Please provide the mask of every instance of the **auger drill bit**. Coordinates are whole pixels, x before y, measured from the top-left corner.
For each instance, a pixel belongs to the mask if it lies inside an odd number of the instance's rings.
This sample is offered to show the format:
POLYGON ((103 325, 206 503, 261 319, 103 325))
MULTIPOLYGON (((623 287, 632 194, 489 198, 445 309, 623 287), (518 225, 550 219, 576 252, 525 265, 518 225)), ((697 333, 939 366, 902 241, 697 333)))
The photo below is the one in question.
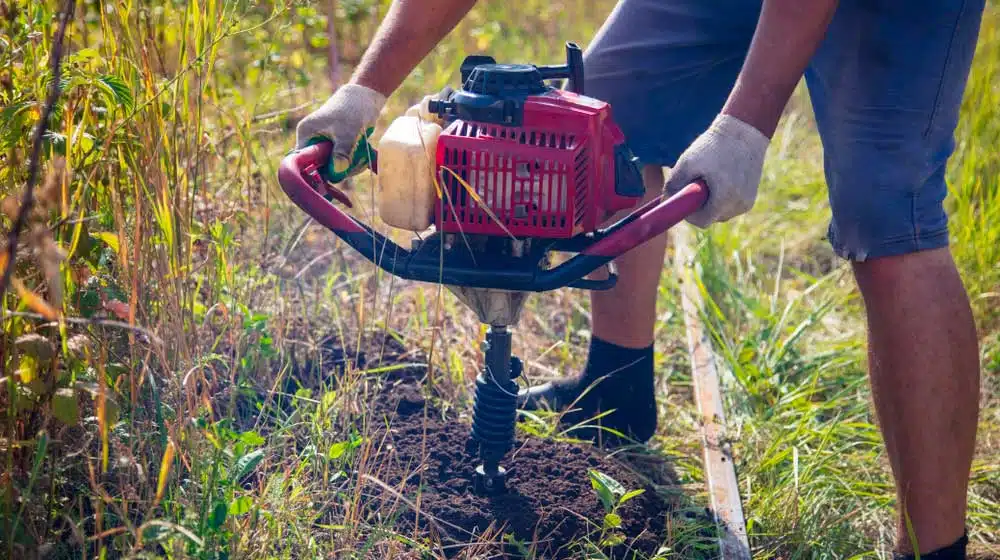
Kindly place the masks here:
POLYGON ((505 491, 506 470, 499 464, 513 445, 516 417, 516 403, 518 388, 514 381, 521 373, 522 366, 519 359, 511 356, 511 335, 506 326, 494 326, 489 328, 484 341, 485 364, 476 381, 476 387, 472 431, 472 435, 479 445, 479 455, 482 462, 475 470, 474 483, 476 492, 482 494, 496 494, 505 491))

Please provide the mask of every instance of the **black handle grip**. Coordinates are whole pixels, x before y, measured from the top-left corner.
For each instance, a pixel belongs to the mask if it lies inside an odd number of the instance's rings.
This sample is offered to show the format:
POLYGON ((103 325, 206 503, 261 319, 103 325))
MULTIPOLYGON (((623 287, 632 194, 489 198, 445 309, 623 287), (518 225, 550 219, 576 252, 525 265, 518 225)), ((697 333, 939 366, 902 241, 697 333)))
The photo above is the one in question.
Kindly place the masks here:
POLYGON ((575 93, 582 95, 584 94, 584 74, 583 53, 579 46, 572 42, 566 42, 566 54, 567 64, 558 66, 539 66, 537 67, 544 80, 555 79, 560 79, 564 78, 568 79, 567 89, 575 93))

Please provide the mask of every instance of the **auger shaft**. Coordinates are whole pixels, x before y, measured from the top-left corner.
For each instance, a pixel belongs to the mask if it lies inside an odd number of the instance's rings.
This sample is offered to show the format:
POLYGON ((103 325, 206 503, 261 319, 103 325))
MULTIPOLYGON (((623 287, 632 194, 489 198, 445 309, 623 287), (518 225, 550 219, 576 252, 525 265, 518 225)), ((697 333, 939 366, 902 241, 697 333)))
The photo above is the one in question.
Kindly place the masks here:
POLYGON ((477 378, 472 431, 472 435, 479 445, 479 453, 482 464, 476 468, 475 483, 477 492, 491 494, 502 492, 505 488, 506 470, 499 464, 513 444, 516 418, 516 404, 518 387, 514 381, 521 373, 521 361, 511 356, 511 334, 505 325, 494 325, 489 328, 484 342, 485 358, 484 368, 477 378))

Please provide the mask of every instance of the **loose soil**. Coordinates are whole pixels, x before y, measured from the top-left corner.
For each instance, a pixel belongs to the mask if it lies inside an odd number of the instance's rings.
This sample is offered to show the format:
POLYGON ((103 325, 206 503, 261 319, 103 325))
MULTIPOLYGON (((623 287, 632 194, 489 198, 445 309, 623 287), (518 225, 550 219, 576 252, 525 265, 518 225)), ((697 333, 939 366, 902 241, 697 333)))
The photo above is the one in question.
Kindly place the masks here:
MULTIPOLYGON (((658 494, 622 462, 588 445, 519 438, 504 464, 508 471, 506 494, 492 497, 480 496, 473 491, 472 471, 478 463, 476 447, 470 436, 469 419, 445 413, 422 395, 421 385, 410 370, 388 384, 373 404, 371 454, 358 469, 366 473, 363 505, 374 521, 389 522, 398 534, 424 542, 440 541, 441 547, 431 548, 447 557, 518 558, 517 547, 505 542, 504 535, 511 535, 538 558, 581 558, 585 551, 569 547, 587 540, 596 544, 611 533, 601 531, 605 512, 590 481, 590 468, 613 477, 628 490, 646 488, 644 493, 622 505, 616 512, 621 517, 621 545, 602 548, 610 558, 651 558, 666 540, 666 527, 678 504, 658 494)), ((672 485, 675 481, 664 478, 660 468, 658 484, 672 485)))

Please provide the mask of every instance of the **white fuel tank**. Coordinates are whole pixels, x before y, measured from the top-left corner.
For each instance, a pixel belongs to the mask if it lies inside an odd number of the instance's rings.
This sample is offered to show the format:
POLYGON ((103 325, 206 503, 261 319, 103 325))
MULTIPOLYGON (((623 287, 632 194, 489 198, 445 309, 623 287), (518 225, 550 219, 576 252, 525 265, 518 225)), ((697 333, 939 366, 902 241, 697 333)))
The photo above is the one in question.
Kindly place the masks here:
POLYGON ((388 226, 411 231, 423 231, 430 227, 437 195, 433 179, 437 141, 442 129, 437 122, 421 119, 412 109, 391 123, 378 143, 377 180, 380 192, 379 211, 380 217, 388 226))

